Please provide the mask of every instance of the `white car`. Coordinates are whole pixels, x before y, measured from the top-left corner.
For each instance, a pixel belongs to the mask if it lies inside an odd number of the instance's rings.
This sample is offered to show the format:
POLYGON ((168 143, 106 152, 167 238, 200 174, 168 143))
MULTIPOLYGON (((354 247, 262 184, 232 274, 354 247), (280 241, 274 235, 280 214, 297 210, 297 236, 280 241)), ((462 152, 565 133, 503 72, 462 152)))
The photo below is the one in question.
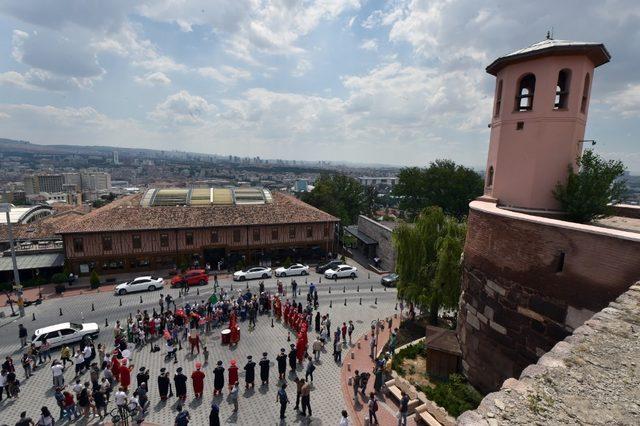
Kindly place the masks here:
POLYGON ((119 295, 124 295, 128 293, 143 291, 152 291, 164 288, 163 287, 164 279, 150 276, 143 276, 135 278, 131 281, 122 283, 115 286, 114 290, 114 294, 119 295))
POLYGON ((267 267, 253 267, 245 270, 236 271, 233 275, 233 281, 242 281, 250 279, 267 279, 271 277, 272 273, 271 268, 267 267))
POLYGON ((300 275, 309 275, 309 266, 301 264, 293 264, 288 267, 280 267, 275 270, 276 277, 282 277, 300 275))
POLYGON ((326 278, 332 279, 349 277, 353 278, 357 277, 357 268, 349 265, 344 264, 340 265, 334 269, 330 269, 326 270, 324 274, 326 278))
POLYGON ((100 329, 97 323, 75 323, 68 322, 42 328, 35 330, 31 340, 37 347, 41 346, 45 338, 49 344, 53 347, 79 342, 86 337, 94 338, 99 335, 100 329))

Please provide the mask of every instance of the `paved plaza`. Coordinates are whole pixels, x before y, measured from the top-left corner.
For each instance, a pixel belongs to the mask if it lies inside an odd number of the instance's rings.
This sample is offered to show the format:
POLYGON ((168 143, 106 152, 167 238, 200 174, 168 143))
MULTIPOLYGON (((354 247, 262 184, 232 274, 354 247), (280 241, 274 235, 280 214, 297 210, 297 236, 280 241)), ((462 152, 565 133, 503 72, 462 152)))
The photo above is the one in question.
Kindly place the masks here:
MULTIPOLYGON (((238 346, 230 348, 220 344, 220 327, 201 337, 210 352, 209 364, 202 367, 206 375, 204 397, 198 400, 194 399, 190 377, 185 408, 191 413, 192 425, 207 425, 211 402, 220 404, 220 419, 223 424, 253 425, 286 424, 338 425, 340 418, 340 411, 346 408, 340 382, 340 366, 333 362, 331 343, 327 346, 314 373, 314 380, 311 394, 312 418, 304 418, 297 415, 290 403, 285 423, 280 423, 276 395, 278 384, 275 357, 283 347, 288 350, 287 329, 277 321, 271 326, 272 316, 261 315, 253 332, 248 329, 248 321, 240 322, 241 338, 238 346), (222 360, 226 368, 232 359, 236 359, 241 372, 249 354, 258 362, 263 352, 268 352, 271 363, 269 386, 260 387, 258 378, 255 390, 244 391, 244 374, 240 372, 240 389, 239 410, 236 414, 227 400, 228 392, 226 387, 222 397, 213 398, 213 368, 218 360, 222 360)), ((26 410, 29 415, 36 418, 42 405, 48 406, 57 418, 58 410, 53 396, 50 363, 38 368, 30 379, 24 380, 24 373, 19 364, 21 353, 18 337, 18 324, 23 323, 31 334, 37 328, 68 321, 81 322, 97 322, 102 329, 96 343, 105 343, 110 350, 113 346, 113 326, 117 318, 122 321, 139 310, 158 308, 159 291, 118 297, 110 293, 88 293, 81 295, 48 300, 39 306, 27 308, 25 317, 20 321, 4 320, 0 324, 0 356, 13 356, 18 378, 22 382, 20 398, 0 401, 0 424, 14 424, 18 419, 19 413, 26 410), (110 326, 105 328, 105 318, 110 326), (61 308, 64 316, 58 315, 61 308), (36 321, 31 320, 35 312, 36 321)), ((396 295, 394 288, 385 290, 379 283, 380 277, 360 267, 360 277, 329 282, 313 273, 305 280, 317 284, 321 316, 329 312, 333 328, 352 319, 355 325, 354 337, 369 331, 371 321, 394 314, 396 295)), ((196 361, 204 362, 203 356, 190 356, 186 343, 178 354, 179 363, 165 362, 163 342, 159 342, 162 352, 150 353, 150 344, 133 354, 132 382, 135 386, 135 374, 142 365, 150 370, 149 392, 150 406, 146 421, 157 425, 172 425, 178 400, 174 396, 165 403, 160 402, 157 386, 157 378, 160 368, 166 367, 173 377, 176 368, 182 366, 189 378, 196 361)), ((178 290, 162 290, 172 294, 179 305, 196 300, 204 300, 213 292, 213 279, 206 287, 192 288, 186 297, 178 298, 178 290)), ((228 278, 219 280, 224 289, 246 289, 246 283, 233 283, 228 278)), ((295 402, 294 373, 287 376, 289 400, 295 402)), ((304 306, 307 288, 304 277, 297 277, 304 306)), ((265 288, 275 294, 276 279, 265 280, 265 288)), ((73 368, 66 368, 65 381, 68 385, 73 378, 73 368)), ((80 420, 75 424, 99 424, 97 419, 80 420)), ((258 281, 250 281, 249 286, 255 294, 258 287, 258 281)), ((304 370, 298 365, 298 376, 304 377, 304 370)), ((310 344, 316 338, 313 331, 309 333, 310 344)), ((112 396, 109 412, 115 407, 112 396)), ((283 280, 288 285, 292 279, 288 278, 283 280)), ((88 373, 84 373, 83 380, 88 380, 88 373)), ((58 355, 57 349, 52 355, 55 359, 58 355)), ((347 348, 343 348, 344 361, 347 348)), ((296 343, 292 334, 291 343, 296 343)), ((228 377, 225 371, 225 386, 228 377)))

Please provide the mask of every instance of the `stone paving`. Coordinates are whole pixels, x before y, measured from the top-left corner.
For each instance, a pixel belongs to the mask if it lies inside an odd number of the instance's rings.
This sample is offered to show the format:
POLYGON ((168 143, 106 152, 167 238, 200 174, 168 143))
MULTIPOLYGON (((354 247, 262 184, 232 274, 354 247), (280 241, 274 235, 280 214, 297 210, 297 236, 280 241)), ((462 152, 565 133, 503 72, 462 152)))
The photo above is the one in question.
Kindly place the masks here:
MULTIPOLYGON (((193 425, 206 424, 212 399, 213 366, 219 358, 227 368, 231 359, 236 359, 241 370, 250 354, 257 361, 265 350, 272 362, 269 385, 244 392, 244 373, 240 374, 241 394, 238 413, 234 415, 227 399, 228 391, 214 401, 220 404, 220 418, 224 424, 334 424, 339 422, 341 410, 345 408, 340 381, 340 366, 333 362, 330 343, 315 370, 311 404, 314 415, 310 418, 299 417, 290 405, 285 423, 279 423, 278 406, 275 401, 277 388, 277 368, 274 364, 276 355, 281 347, 288 348, 287 329, 276 321, 272 328, 270 316, 259 316, 255 330, 249 331, 246 322, 240 322, 241 341, 235 348, 221 347, 218 328, 203 338, 210 351, 209 365, 202 370, 206 373, 204 398, 194 401, 190 379, 186 407, 191 414, 193 425)), ((21 354, 17 337, 17 323, 22 322, 31 334, 35 328, 67 321, 98 322, 102 329, 97 342, 112 345, 112 327, 116 319, 124 320, 130 313, 134 314, 139 309, 151 309, 158 306, 159 292, 134 294, 118 297, 106 292, 100 292, 49 300, 37 307, 28 307, 23 321, 8 320, 0 329, 0 356, 12 355, 17 365, 21 354), (105 319, 110 323, 105 329, 105 319), (61 308, 64 316, 58 315, 61 308), (32 314, 37 317, 32 322, 32 314)), ((353 336, 359 336, 368 331, 372 320, 393 315, 396 298, 395 289, 384 290, 377 275, 364 271, 359 279, 317 283, 320 278, 313 273, 306 281, 318 284, 321 314, 330 313, 333 329, 344 321, 353 320, 356 327, 353 336)), ((175 414, 176 398, 171 398, 166 404, 159 401, 156 378, 161 367, 166 367, 173 375, 175 368, 182 366, 189 377, 196 361, 204 361, 202 356, 189 356, 187 348, 179 352, 179 364, 164 363, 164 351, 152 354, 148 346, 133 354, 134 372, 142 365, 150 370, 150 409, 146 421, 161 425, 172 424, 175 414)), ((33 376, 23 382, 21 395, 18 399, 0 402, 0 423, 13 424, 24 409, 35 418, 40 406, 47 405, 56 416, 57 409, 51 388, 51 376, 48 365, 38 368, 33 376)), ((186 301, 203 300, 212 292, 212 284, 198 289, 192 288, 186 301)), ((243 287, 247 284, 232 283, 227 280, 220 280, 225 289, 243 287)), ((288 392, 290 400, 295 400, 295 387, 290 373, 288 392)), ((275 291, 276 280, 272 279, 265 282, 267 290, 275 291)), ((99 424, 98 419, 83 420, 76 424, 99 424)), ((68 384, 74 375, 71 369, 66 370, 65 379, 68 384)), ((304 298, 306 287, 303 279, 298 280, 304 298)), ((178 291, 165 288, 163 294, 168 292, 177 297, 178 291)), ((22 368, 17 367, 18 379, 25 377, 22 368)), ((251 288, 257 288, 258 281, 249 282, 251 288)), ((300 366, 297 374, 304 377, 304 372, 300 366)), ((314 339, 314 333, 309 333, 310 341, 314 339)))

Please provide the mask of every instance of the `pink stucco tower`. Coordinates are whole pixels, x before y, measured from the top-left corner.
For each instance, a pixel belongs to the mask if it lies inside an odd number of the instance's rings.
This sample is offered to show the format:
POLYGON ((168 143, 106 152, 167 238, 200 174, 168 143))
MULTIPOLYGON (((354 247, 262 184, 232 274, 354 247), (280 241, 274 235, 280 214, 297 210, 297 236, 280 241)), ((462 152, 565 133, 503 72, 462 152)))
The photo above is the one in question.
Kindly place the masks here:
POLYGON ((507 208, 546 212, 558 211, 559 206, 551 193, 558 182, 565 182, 569 165, 575 166, 582 149, 594 69, 610 60, 610 55, 603 44, 547 39, 529 47, 498 58, 486 68, 487 72, 496 76, 496 89, 492 116, 490 142, 485 181, 485 197, 495 198, 499 205, 507 208))

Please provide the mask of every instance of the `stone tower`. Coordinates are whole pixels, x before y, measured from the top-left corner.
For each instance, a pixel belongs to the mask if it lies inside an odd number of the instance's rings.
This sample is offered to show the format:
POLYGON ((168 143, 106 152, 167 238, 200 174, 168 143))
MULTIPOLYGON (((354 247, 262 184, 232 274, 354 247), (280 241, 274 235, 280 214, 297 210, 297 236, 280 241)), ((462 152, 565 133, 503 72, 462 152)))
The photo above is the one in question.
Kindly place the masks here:
POLYGON ((491 126, 490 144, 486 169, 485 197, 495 199, 499 206, 516 210, 550 212, 557 211, 559 207, 552 193, 557 182, 565 182, 569 165, 575 166, 577 157, 581 154, 594 69, 610 60, 610 55, 603 44, 548 39, 498 58, 487 67, 486 71, 496 77, 496 87, 491 126))

